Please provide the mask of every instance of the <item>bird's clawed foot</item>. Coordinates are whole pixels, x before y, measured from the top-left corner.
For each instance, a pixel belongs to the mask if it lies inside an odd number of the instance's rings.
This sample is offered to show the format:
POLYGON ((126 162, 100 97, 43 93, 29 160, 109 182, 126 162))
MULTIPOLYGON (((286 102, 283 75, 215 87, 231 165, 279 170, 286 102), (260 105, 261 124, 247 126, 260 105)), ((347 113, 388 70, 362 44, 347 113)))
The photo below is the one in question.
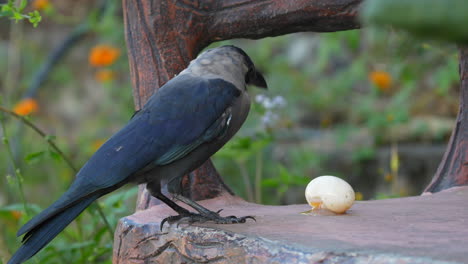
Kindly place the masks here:
POLYGON ((209 221, 211 221, 217 224, 230 224, 245 223, 247 219, 251 219, 256 221, 253 216, 247 216, 241 217, 231 216, 223 217, 219 215, 220 210, 216 212, 209 211, 208 214, 191 213, 186 214, 186 213, 173 216, 166 217, 161 223, 160 229, 162 230, 164 223, 168 222, 169 223, 179 222, 186 221, 190 224, 198 222, 203 223, 209 221))

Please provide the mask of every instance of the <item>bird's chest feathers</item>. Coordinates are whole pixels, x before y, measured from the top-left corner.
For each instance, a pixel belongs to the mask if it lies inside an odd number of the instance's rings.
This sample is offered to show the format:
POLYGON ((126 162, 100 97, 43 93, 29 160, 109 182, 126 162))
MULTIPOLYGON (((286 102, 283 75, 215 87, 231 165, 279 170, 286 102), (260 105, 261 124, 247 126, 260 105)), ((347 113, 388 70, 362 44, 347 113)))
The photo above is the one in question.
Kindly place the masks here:
POLYGON ((232 106, 232 115, 233 117, 231 121, 230 127, 234 128, 235 130, 231 132, 235 133, 237 132, 246 119, 250 110, 250 103, 251 105, 249 94, 245 91, 243 91, 239 97, 235 100, 232 106))

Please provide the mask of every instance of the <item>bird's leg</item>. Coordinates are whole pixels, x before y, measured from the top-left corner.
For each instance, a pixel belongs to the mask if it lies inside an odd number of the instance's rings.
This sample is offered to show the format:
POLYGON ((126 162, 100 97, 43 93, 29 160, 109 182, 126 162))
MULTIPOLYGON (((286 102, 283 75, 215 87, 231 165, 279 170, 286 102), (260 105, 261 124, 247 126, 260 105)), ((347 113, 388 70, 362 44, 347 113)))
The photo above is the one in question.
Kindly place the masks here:
POLYGON ((165 203, 167 205, 175 211, 181 215, 186 215, 191 214, 191 212, 184 208, 180 206, 164 195, 160 192, 153 194, 152 192, 151 195, 165 203))
POLYGON ((160 224, 160 230, 162 231, 164 224, 167 222, 171 223, 172 222, 178 221, 184 218, 187 218, 192 219, 197 218, 198 214, 195 214, 180 206, 167 197, 168 196, 163 195, 160 189, 153 188, 149 189, 147 184, 147 188, 151 195, 165 203, 168 206, 178 213, 178 215, 170 216, 167 217, 162 220, 160 224))
POLYGON ((168 206, 178 213, 178 215, 176 216, 171 216, 164 218, 160 225, 160 229, 162 230, 164 223, 167 221, 171 222, 179 219, 182 217, 187 217, 191 215, 193 215, 193 213, 182 207, 177 204, 163 194, 162 195, 160 182, 156 181, 152 181, 154 182, 148 182, 146 187, 150 194, 154 197, 160 200, 166 204, 168 206))
POLYGON ((219 216, 219 212, 220 212, 223 210, 221 209, 216 212, 210 210, 206 208, 192 200, 182 195, 174 195, 174 198, 188 205, 194 209, 198 212, 203 215, 215 215, 219 216))
POLYGON ((163 219, 160 225, 161 231, 165 222, 173 222, 178 221, 184 219, 188 219, 189 223, 200 222, 212 221, 219 224, 245 223, 248 218, 255 220, 255 218, 251 216, 247 216, 241 217, 231 216, 223 217, 218 214, 221 210, 214 212, 200 205, 194 201, 190 199, 180 195, 176 195, 175 198, 180 201, 188 205, 194 209, 199 213, 193 213, 182 207, 177 204, 166 196, 162 194, 159 182, 147 182, 147 188, 151 195, 163 202, 179 214, 175 216, 170 216, 163 219))
POLYGON ((222 209, 215 212, 208 209, 204 207, 192 200, 188 198, 181 195, 175 195, 174 198, 188 205, 197 211, 200 215, 195 215, 189 216, 189 222, 197 222, 214 221, 215 223, 222 224, 245 223, 247 219, 253 219, 255 222, 255 218, 252 216, 247 216, 241 217, 231 216, 223 217, 218 214, 222 211, 222 209))

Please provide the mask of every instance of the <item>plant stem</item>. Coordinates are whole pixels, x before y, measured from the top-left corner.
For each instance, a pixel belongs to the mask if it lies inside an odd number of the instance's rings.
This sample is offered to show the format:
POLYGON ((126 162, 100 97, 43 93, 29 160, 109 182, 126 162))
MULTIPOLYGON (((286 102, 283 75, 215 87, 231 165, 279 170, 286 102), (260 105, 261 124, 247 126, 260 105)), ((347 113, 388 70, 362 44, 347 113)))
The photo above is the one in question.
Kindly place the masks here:
POLYGON ((26 203, 26 199, 24 193, 22 182, 23 181, 20 169, 17 166, 12 152, 10 143, 8 137, 5 123, 3 114, 0 117, 0 123, 3 133, 3 137, 2 139, 3 143, 6 147, 8 156, 10 159, 11 164, 13 168, 13 173, 16 179, 16 181, 21 201, 23 205, 26 215, 29 216, 30 212, 28 207, 26 203))
POLYGON ((57 152, 67 164, 75 173, 78 171, 69 158, 60 150, 51 137, 50 137, 43 131, 30 121, 26 118, 17 114, 16 113, 1 106, 0 107, 0 111, 4 112, 14 117, 19 120, 23 123, 31 128, 42 137, 46 140, 49 145, 53 148, 53 150, 57 152))
POLYGON ((3 83, 5 99, 11 98, 10 94, 17 90, 18 84, 17 80, 20 80, 21 50, 22 43, 23 37, 23 21, 15 22, 10 22, 10 34, 9 39, 10 39, 8 47, 7 66, 4 83, 3 83))
POLYGON ((399 161, 398 146, 396 142, 396 141, 391 140, 393 141, 391 146, 390 159, 390 169, 392 176, 392 184, 391 188, 393 194, 399 194, 398 169, 399 171, 399 161))
POLYGON ((247 195, 247 200, 251 202, 254 201, 254 196, 251 184, 249 178, 248 170, 247 169, 245 163, 245 161, 241 160, 242 161, 237 161, 244 183, 245 189, 245 191, 247 195))
POLYGON ((263 167, 263 153, 261 150, 257 152, 256 157, 256 162, 255 181, 255 202, 259 204, 261 204, 262 200, 262 191, 261 186, 263 167))
MULTIPOLYGON (((22 122, 31 128, 42 137, 46 140, 49 145, 58 153, 67 164, 76 174, 78 170, 73 164, 69 158, 60 150, 51 137, 47 136, 47 134, 26 118, 17 114, 12 111, 0 106, 0 111, 4 112, 14 117, 22 122)), ((100 205, 94 202, 91 207, 97 210, 105 225, 111 237, 113 237, 113 233, 112 228, 109 223, 100 205)), ((7 147, 10 155, 12 159, 13 157, 9 145, 7 147)), ((3 124, 3 119, 1 120, 4 133, 6 133, 3 124)), ((23 203, 25 204, 24 194, 22 194, 23 203)), ((15 166, 15 174, 17 170, 15 166)), ((22 193, 22 188, 21 191, 22 193)), ((21 183, 20 184, 21 187, 21 183)))
POLYGON ((96 200, 95 202, 91 204, 91 208, 96 210, 100 216, 105 225, 107 230, 108 230, 110 236, 113 238, 114 236, 113 230, 109 222, 108 221, 107 217, 106 217, 102 208, 96 200))

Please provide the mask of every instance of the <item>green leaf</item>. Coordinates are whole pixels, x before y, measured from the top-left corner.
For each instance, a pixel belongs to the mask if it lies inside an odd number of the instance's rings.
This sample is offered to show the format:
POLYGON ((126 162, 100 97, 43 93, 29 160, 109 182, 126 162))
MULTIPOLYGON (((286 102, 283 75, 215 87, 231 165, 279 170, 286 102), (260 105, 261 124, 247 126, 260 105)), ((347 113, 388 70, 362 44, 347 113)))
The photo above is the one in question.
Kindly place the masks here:
POLYGON ((38 152, 31 153, 27 155, 26 154, 25 160, 28 164, 32 164, 36 163, 41 160, 45 152, 46 151, 40 151, 38 152))
POLYGON ((33 24, 33 27, 37 27, 39 23, 42 19, 41 15, 40 14, 37 10, 34 11, 29 13, 28 15, 30 16, 29 21, 29 22, 33 24))
POLYGON ((278 179, 274 178, 268 178, 270 179, 266 179, 262 180, 262 186, 265 187, 275 187, 279 186, 279 182, 278 179))
MULTIPOLYGON (((99 242, 100 241, 104 238, 107 233, 108 232, 107 227, 103 226, 95 231, 93 235, 93 239, 95 242, 99 242)), ((93 249, 95 250, 99 249, 97 248, 93 249)))
POLYGON ((13 10, 11 10, 11 8, 5 5, 3 5, 2 7, 1 5, 0 13, 0 17, 2 16, 6 17, 10 17, 13 16, 13 10))
POLYGON ((137 195, 138 189, 139 188, 134 188, 127 190, 118 192, 108 195, 106 199, 104 199, 102 203, 103 203, 104 207, 113 207, 119 203, 119 202, 128 200, 129 199, 133 196, 137 195))
POLYGON ((23 204, 13 204, 11 205, 10 205, 3 207, 0 208, 0 217, 3 218, 12 218, 12 214, 10 214, 14 211, 23 212, 24 207, 23 204))
POLYGON ((279 166, 279 177, 282 181, 282 182, 286 184, 289 183, 291 176, 290 174, 284 166, 279 165, 278 168, 279 166))
POLYGON ((55 160, 60 161, 62 158, 60 154, 54 151, 50 150, 48 151, 50 156, 50 157, 54 159, 55 160))
POLYGON ((300 186, 304 186, 304 187, 309 183, 310 179, 306 176, 301 175, 291 174, 290 183, 292 185, 300 186))
POLYGON ((12 18, 13 20, 14 18, 15 22, 17 22, 25 18, 23 16, 21 13, 15 12, 14 11, 12 18))
POLYGON ((12 12, 13 10, 11 6, 7 5, 2 5, 2 7, 1 11, 4 12, 12 12))
POLYGON ((28 2, 27 0, 22 0, 20 3, 20 5, 18 9, 19 12, 22 12, 26 6, 27 6, 28 2))
POLYGON ((95 245, 94 241, 90 240, 87 241, 74 243, 60 244, 56 245, 56 247, 59 252, 63 252, 72 250, 77 249, 89 247, 91 245, 95 245))
POLYGON ((243 137, 234 142, 233 147, 233 148, 238 149, 246 150, 249 149, 252 143, 252 141, 250 137, 243 137))
POLYGON ((364 22, 369 24, 380 25, 389 25, 406 30, 416 35, 421 36, 448 40, 463 43, 468 43, 468 31, 466 27, 468 23, 468 1, 464 0, 414 0, 410 1, 404 0, 373 0, 364 2, 361 14, 364 22))
MULTIPOLYGON (((4 217, 8 218, 12 216, 11 213, 13 211, 18 211, 24 213, 24 205, 21 203, 15 203, 17 204, 12 204, 2 207, 0 207, 0 217, 4 217)), ((25 205, 34 212, 32 213, 39 213, 42 209, 38 205, 29 203, 25 205)))

